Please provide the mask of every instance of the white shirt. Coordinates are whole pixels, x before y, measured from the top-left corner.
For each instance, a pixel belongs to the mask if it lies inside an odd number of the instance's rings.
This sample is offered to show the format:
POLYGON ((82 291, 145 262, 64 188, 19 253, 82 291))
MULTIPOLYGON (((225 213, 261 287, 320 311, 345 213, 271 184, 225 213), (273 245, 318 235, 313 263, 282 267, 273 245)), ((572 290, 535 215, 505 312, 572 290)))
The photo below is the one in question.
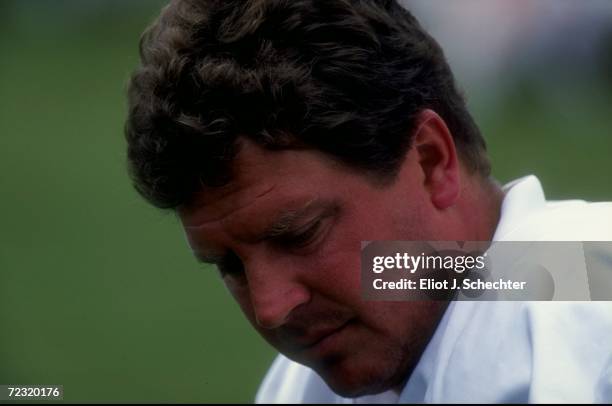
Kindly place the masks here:
MULTIPOLYGON (((256 396, 256 403, 376 403, 513 402, 612 402, 612 302, 486 302, 452 301, 400 396, 391 391, 375 395, 351 399, 336 395, 314 371, 279 355, 268 372, 256 396)), ((612 241, 612 203, 589 203, 582 201, 546 202, 539 180, 533 176, 527 176, 504 186, 505 195, 501 209, 501 218, 494 235, 493 241, 612 241)))

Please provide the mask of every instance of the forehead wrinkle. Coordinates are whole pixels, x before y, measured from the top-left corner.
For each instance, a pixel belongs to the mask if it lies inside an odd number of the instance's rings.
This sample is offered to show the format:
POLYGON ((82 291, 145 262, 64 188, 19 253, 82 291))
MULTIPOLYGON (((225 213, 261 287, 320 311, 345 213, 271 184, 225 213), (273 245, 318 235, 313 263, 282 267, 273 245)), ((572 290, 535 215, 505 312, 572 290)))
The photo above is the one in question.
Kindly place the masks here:
MULTIPOLYGON (((246 203, 239 207, 228 210, 220 216, 193 224, 189 225, 183 221, 183 226, 190 246, 194 255, 200 262, 207 263, 217 263, 225 254, 226 248, 222 248, 228 242, 227 238, 237 238, 232 231, 232 226, 231 222, 235 221, 235 217, 238 212, 245 209, 249 206, 256 202, 256 200, 272 192, 276 185, 272 185, 266 189, 261 191, 246 203), (210 244, 215 242, 220 245, 213 248, 210 244), (211 237, 207 231, 213 233, 214 237, 211 237)), ((200 205, 199 209, 197 209, 196 214, 204 209, 205 205, 200 205)))
MULTIPOLYGON (((227 210, 219 215, 211 218, 206 218, 206 220, 198 222, 194 222, 194 224, 184 224, 185 229, 198 229, 216 222, 222 222, 231 216, 253 204, 258 199, 273 191, 277 185, 272 185, 259 193, 240 206, 227 210)), ((196 207, 197 212, 206 212, 206 207, 212 207, 220 200, 229 198, 232 194, 236 193, 240 190, 235 190, 226 193, 215 199, 217 201, 208 205, 204 203, 196 207)))

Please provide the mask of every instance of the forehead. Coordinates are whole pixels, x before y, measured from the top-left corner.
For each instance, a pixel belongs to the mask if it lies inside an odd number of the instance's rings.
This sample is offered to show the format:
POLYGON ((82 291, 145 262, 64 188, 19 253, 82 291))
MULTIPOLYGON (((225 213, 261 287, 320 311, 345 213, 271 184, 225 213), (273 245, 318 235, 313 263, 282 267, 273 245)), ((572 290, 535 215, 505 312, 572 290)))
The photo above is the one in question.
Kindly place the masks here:
POLYGON ((196 226, 200 224, 219 221, 256 208, 260 211, 271 211, 282 208, 299 209, 310 202, 319 198, 327 199, 340 191, 341 187, 351 177, 357 176, 353 172, 320 152, 309 150, 289 150, 273 151, 267 150, 249 141, 244 141, 233 164, 233 178, 227 185, 220 187, 204 187, 192 203, 179 209, 179 214, 185 226, 196 226))

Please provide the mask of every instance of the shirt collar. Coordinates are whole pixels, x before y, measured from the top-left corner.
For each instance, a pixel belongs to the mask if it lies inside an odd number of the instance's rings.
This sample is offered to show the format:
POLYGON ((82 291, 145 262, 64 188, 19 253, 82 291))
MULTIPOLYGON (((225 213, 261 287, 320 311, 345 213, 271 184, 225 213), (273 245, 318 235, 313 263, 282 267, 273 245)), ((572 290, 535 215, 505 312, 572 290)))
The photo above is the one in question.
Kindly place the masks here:
POLYGON ((526 216, 537 210, 544 208, 546 202, 544 193, 539 179, 533 175, 528 175, 504 185, 502 189, 505 195, 501 207, 500 219, 493 237, 493 241, 501 241, 522 223, 526 216))

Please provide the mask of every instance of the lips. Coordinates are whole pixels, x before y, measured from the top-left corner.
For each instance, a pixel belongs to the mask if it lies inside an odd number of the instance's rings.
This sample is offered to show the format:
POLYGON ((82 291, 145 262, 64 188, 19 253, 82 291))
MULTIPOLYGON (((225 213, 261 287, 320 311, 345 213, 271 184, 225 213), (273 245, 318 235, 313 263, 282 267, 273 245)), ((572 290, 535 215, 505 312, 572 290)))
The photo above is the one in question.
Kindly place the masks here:
POLYGON ((321 328, 314 331, 308 333, 307 337, 303 337, 299 340, 296 340, 298 345, 304 349, 309 350, 318 347, 329 339, 336 335, 344 329, 347 325, 351 323, 351 319, 341 324, 331 327, 321 328))
POLYGON ((277 338, 286 344, 290 344, 294 351, 301 351, 313 348, 327 338, 341 331, 350 321, 346 321, 338 324, 334 324, 330 326, 312 328, 304 326, 285 326, 277 332, 277 338))

